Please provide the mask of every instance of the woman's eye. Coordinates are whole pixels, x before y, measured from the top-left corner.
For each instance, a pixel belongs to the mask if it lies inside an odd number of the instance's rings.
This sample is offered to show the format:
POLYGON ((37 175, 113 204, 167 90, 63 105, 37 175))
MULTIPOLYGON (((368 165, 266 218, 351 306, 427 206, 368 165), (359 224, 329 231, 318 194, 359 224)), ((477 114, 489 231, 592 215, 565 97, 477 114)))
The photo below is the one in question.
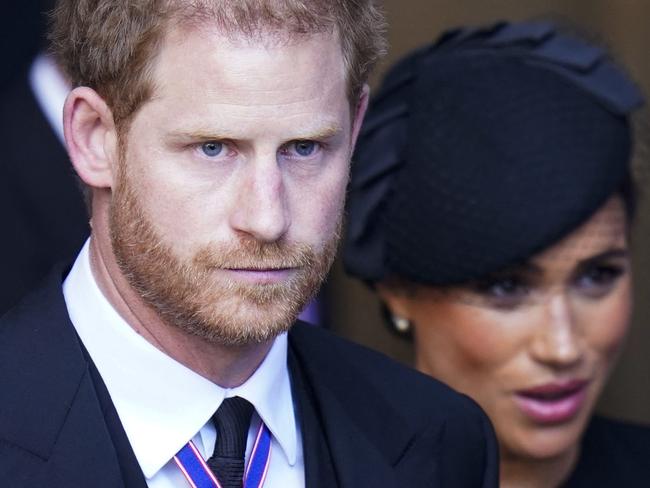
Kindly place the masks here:
POLYGON ((591 295, 596 296, 606 293, 625 272, 625 268, 618 265, 609 265, 597 264, 588 267, 578 274, 575 280, 575 284, 577 288, 591 295))
POLYGON ((527 283, 519 277, 513 276, 514 277, 491 278, 479 281, 472 286, 474 293, 478 294, 487 305, 499 308, 513 308, 522 303, 528 296, 531 290, 527 283))
POLYGON ((212 158, 218 156, 223 152, 224 148, 224 144, 220 142, 214 141, 210 141, 202 144, 201 146, 201 150, 203 153, 205 155, 212 158))
POLYGON ((504 297, 508 296, 521 295, 526 292, 526 287, 517 280, 508 278, 493 282, 487 286, 484 290, 485 293, 491 296, 498 297, 504 297))

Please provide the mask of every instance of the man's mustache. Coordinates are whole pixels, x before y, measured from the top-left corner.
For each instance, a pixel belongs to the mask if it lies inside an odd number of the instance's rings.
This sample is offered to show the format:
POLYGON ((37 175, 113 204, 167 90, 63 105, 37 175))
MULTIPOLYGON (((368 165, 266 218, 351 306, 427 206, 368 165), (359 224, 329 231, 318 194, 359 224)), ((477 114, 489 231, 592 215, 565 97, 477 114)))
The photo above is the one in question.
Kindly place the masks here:
POLYGON ((196 265, 209 269, 235 269, 258 270, 269 270, 310 267, 315 263, 317 254, 312 246, 301 243, 289 243, 281 241, 268 243, 250 239, 241 239, 236 243, 217 243, 205 246, 198 251, 193 260, 196 265))

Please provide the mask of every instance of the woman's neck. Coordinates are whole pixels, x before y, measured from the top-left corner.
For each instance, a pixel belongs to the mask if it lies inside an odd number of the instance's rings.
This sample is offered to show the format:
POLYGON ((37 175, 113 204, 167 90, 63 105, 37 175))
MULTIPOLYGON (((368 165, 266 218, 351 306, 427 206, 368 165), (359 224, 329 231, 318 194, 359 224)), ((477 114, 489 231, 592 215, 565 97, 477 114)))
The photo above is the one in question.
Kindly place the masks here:
POLYGON ((566 481, 576 464, 579 454, 579 444, 555 457, 540 460, 521 456, 501 450, 500 475, 500 488, 556 488, 566 481))

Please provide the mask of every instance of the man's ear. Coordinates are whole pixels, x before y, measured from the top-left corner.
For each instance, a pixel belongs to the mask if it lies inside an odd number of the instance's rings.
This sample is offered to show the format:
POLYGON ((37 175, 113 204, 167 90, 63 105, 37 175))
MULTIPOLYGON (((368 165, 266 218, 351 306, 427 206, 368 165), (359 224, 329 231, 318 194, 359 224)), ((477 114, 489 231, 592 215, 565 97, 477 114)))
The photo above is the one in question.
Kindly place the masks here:
POLYGON ((364 84, 357 102, 353 120, 352 129, 351 152, 353 152, 365 114, 368 108, 370 88, 367 84, 364 84))
POLYGON ((113 188, 114 174, 117 152, 117 135, 111 111, 103 99, 93 89, 86 87, 79 87, 72 90, 66 100, 64 107, 64 132, 68 152, 75 170, 83 182, 93 188, 113 188))

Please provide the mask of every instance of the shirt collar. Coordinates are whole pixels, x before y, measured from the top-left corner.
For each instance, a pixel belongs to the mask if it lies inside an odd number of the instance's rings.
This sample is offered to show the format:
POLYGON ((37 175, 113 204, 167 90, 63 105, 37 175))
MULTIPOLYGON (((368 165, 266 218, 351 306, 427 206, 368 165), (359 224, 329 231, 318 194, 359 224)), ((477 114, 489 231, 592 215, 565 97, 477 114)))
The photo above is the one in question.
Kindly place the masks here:
POLYGON ((287 334, 278 336, 266 357, 251 377, 238 388, 224 389, 204 378, 160 351, 132 329, 110 304, 99 289, 90 267, 88 239, 63 285, 64 296, 71 321, 104 381, 143 473, 149 479, 166 464, 210 419, 225 397, 240 396, 250 401, 281 447, 290 465, 295 464, 297 456, 297 429, 287 363, 287 334))
POLYGON ((288 342, 286 332, 277 338, 263 362, 249 379, 243 384, 226 392, 225 397, 238 396, 246 399, 255 406, 257 413, 281 446, 289 464, 293 466, 296 462, 297 454, 297 435, 296 418, 294 412, 291 387, 287 364, 287 356, 288 342))

